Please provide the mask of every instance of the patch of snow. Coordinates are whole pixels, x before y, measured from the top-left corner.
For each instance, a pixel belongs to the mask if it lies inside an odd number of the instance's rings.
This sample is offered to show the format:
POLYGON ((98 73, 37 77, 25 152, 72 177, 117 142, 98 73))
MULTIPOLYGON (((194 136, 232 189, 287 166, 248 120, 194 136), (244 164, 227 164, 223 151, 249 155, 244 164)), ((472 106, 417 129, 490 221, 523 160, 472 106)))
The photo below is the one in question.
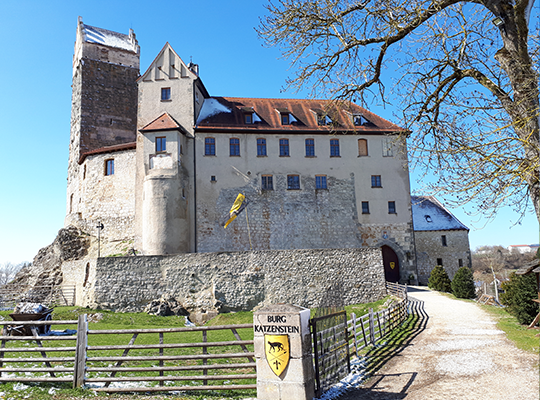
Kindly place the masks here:
POLYGON ((289 116, 289 123, 298 122, 298 120, 294 117, 292 113, 290 113, 289 116))
POLYGON ((466 353, 461 352, 457 354, 444 355, 439 358, 437 368, 438 372, 448 373, 456 375, 475 375, 479 373, 487 372, 493 368, 494 364, 490 356, 486 355, 486 353, 474 353, 476 352, 466 353))
POLYGON ((253 120, 254 124, 256 122, 262 122, 261 118, 259 117, 257 113, 254 112, 253 115, 253 120))
POLYGON ((95 43, 130 51, 135 51, 134 45, 131 41, 128 35, 126 35, 111 31, 87 25, 84 26, 85 41, 91 43, 95 43))
POLYGON ((196 124, 198 124, 205 119, 215 115, 221 113, 225 112, 230 113, 231 109, 227 107, 222 104, 216 99, 212 98, 204 99, 203 105, 199 114, 196 124))
POLYGON ((334 385, 328 390, 319 397, 318 400, 332 400, 337 398, 346 392, 349 388, 355 388, 362 384, 366 378, 366 359, 364 357, 351 360, 351 373, 344 378, 339 382, 334 385))
POLYGON ((15 383, 14 387, 13 385, 13 390, 18 391, 26 390, 30 386, 20 383, 15 383))
POLYGON ((53 395, 56 393, 57 389, 53 387, 51 387, 48 392, 48 394, 53 395))

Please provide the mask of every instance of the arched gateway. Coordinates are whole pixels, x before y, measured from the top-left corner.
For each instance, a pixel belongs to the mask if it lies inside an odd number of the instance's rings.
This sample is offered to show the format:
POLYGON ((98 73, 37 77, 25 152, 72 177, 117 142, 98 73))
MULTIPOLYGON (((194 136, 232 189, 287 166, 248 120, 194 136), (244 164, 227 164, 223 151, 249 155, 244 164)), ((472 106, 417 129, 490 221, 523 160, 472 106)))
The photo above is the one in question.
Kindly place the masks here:
POLYGON ((400 278, 400 269, 399 260, 397 255, 392 248, 384 244, 381 248, 382 252, 384 269, 385 273, 385 277, 386 281, 393 282, 398 282, 400 278))

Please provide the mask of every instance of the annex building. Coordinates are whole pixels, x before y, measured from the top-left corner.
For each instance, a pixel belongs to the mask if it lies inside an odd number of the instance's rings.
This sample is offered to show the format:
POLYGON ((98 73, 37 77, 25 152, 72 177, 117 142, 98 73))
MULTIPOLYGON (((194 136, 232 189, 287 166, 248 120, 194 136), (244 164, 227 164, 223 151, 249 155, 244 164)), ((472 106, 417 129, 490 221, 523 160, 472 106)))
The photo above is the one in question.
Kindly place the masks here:
POLYGON ((140 49, 133 30, 126 35, 87 25, 79 17, 73 62, 73 87, 69 165, 68 172, 66 226, 73 225, 94 237, 100 236, 99 255, 166 255, 193 253, 281 250, 381 248, 387 280, 397 281, 417 274, 405 130, 351 102, 334 102, 326 100, 212 97, 202 81, 197 64, 186 64, 167 42, 143 73, 139 67, 140 49), (246 211, 224 230, 222 224, 239 192, 250 200, 246 211))

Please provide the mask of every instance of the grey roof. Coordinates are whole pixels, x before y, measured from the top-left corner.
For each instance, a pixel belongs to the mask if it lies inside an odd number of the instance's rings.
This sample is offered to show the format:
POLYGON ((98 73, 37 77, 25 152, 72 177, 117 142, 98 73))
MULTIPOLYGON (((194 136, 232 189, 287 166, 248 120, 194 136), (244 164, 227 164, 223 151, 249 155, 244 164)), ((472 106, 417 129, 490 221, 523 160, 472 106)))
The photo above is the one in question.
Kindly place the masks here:
POLYGON ((516 269, 516 274, 519 275, 524 275, 528 274, 532 272, 536 273, 540 273, 540 269, 538 268, 540 264, 540 260, 536 259, 535 259, 517 270, 516 269))
POLYGON ((94 27, 89 25, 83 24, 84 41, 91 43, 95 43, 117 48, 133 52, 137 52, 135 42, 130 35, 127 35, 115 32, 100 28, 94 27))
POLYGON ((451 230, 470 230, 462 223, 449 211, 439 202, 433 196, 411 196, 412 207, 413 227, 415 231, 428 231, 451 230))

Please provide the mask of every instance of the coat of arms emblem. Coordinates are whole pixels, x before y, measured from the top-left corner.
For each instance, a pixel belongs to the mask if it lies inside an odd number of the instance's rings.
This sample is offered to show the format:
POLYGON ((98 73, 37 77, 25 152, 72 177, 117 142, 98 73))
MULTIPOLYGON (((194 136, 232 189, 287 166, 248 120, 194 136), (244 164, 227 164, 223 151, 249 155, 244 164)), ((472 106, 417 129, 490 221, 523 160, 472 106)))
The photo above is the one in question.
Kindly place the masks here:
POLYGON ((267 361, 272 371, 279 377, 283 373, 287 366, 290 358, 289 341, 288 335, 265 335, 265 353, 267 361))

